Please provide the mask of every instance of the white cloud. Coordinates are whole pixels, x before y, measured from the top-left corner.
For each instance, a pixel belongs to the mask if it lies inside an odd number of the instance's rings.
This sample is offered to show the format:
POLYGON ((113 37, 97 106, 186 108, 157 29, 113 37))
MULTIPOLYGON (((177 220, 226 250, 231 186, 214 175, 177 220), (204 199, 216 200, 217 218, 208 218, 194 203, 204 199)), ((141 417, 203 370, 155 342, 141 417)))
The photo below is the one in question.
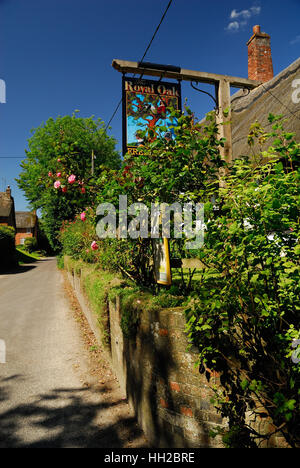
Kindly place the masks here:
POLYGON ((294 45, 300 42, 300 35, 297 36, 292 40, 290 42, 291 45, 294 45))
POLYGON ((227 27, 226 29, 230 31, 237 31, 240 27, 239 23, 236 21, 232 22, 230 22, 227 27))
POLYGON ((239 12, 238 11, 234 9, 231 13, 230 18, 233 19, 241 17, 247 19, 251 17, 251 13, 250 10, 243 10, 239 12))
POLYGON ((253 6, 248 9, 246 9, 239 11, 237 9, 233 9, 231 12, 230 16, 230 20, 235 20, 230 22, 225 29, 228 31, 235 32, 239 30, 248 23, 249 20, 252 16, 259 15, 261 11, 261 7, 259 6, 253 6))
POLYGON ((250 10, 253 16, 254 15, 259 15, 261 12, 261 7, 259 6, 254 6, 250 8, 250 10))

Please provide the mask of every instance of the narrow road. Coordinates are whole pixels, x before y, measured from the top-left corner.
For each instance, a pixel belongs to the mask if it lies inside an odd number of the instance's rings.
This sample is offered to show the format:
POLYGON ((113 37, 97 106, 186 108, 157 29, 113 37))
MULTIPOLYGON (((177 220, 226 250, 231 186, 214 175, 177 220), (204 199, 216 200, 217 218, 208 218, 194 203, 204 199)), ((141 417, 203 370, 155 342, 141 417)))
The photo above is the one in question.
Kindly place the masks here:
POLYGON ((91 352, 85 344, 78 321, 75 317, 65 292, 63 275, 56 269, 56 259, 46 259, 20 268, 11 274, 0 275, 0 340, 4 340, 6 345, 6 363, 0 363, 0 448, 33 447, 61 447, 98 448, 145 447, 146 441, 138 428, 115 379, 99 375, 95 372, 91 372, 91 352))

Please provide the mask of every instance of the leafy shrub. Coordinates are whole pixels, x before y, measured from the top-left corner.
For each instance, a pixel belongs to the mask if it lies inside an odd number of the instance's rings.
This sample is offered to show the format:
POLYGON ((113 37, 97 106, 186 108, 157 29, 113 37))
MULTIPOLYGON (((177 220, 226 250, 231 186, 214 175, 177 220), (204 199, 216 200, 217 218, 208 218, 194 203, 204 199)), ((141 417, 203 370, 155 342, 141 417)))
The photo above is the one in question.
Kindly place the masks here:
POLYGON ((194 302, 187 310, 189 336, 199 349, 199 362, 202 372, 214 370, 220 373, 221 387, 215 388, 216 404, 223 416, 228 418, 230 431, 224 434, 226 444, 237 447, 255 447, 277 433, 281 434, 292 447, 299 446, 299 398, 300 366, 292 360, 293 340, 300 339, 299 322, 300 301, 299 188, 300 171, 295 169, 300 155, 300 145, 292 140, 291 136, 282 131, 282 124, 274 123, 274 132, 266 136, 276 138, 269 150, 263 154, 265 163, 256 161, 256 167, 244 161, 236 161, 230 175, 226 179, 226 186, 221 189, 214 205, 206 204, 207 234, 200 258, 205 265, 194 302), (274 428, 263 435, 255 426, 262 418, 270 418, 274 428), (250 411, 252 423, 247 419, 250 411))
POLYGON ((13 228, 5 226, 0 226, 0 269, 8 268, 15 265, 16 263, 15 238, 15 232, 13 228))
MULTIPOLYGON (((157 203, 193 202, 200 203, 206 196, 206 183, 218 183, 218 169, 225 164, 221 159, 219 148, 223 143, 218 140, 218 129, 212 113, 208 115, 205 124, 199 124, 190 110, 186 107, 186 113, 171 109, 171 116, 173 120, 176 139, 168 141, 163 137, 165 130, 158 126, 155 130, 151 129, 145 136, 145 144, 141 147, 138 155, 127 154, 119 171, 103 172, 97 182, 99 186, 97 197, 97 203, 110 202, 117 208, 119 204, 119 196, 126 194, 128 206, 137 202, 143 203, 151 212, 152 204, 157 203)), ((140 237, 136 239, 110 239, 101 241, 102 258, 99 260, 120 270, 122 274, 134 280, 138 284, 155 289, 155 282, 153 268, 153 255, 151 239, 140 237)), ((186 253, 184 246, 186 239, 183 235, 184 239, 178 239, 173 252, 177 257, 178 251, 186 253), (176 248, 180 244, 180 249, 176 248)), ((148 233, 152 228, 148 226, 148 233)), ((173 225, 171 220, 171 231, 173 225)))
POLYGON ((65 265, 64 264, 64 257, 61 255, 57 257, 57 267, 62 270, 63 270, 65 265))
POLYGON ((26 238, 24 244, 25 250, 31 253, 38 250, 38 244, 36 238, 32 237, 30 238, 26 238))
POLYGON ((96 255, 91 249, 91 244, 95 237, 95 228, 93 218, 93 210, 85 210, 87 217, 83 222, 79 213, 73 221, 66 221, 64 222, 60 231, 59 238, 62 248, 62 255, 67 255, 76 260, 82 259, 88 263, 95 263, 96 259, 96 255))

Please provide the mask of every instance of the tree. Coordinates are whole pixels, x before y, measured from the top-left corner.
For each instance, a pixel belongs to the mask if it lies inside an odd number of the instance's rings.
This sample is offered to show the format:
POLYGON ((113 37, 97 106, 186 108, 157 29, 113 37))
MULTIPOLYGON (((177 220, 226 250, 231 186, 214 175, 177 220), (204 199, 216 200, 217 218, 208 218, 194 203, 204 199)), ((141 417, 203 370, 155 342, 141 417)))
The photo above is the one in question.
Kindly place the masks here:
POLYGON ((118 168, 120 164, 120 157, 115 148, 115 139, 107 135, 104 128, 104 124, 100 119, 88 118, 78 118, 75 112, 72 116, 59 117, 55 119, 51 118, 44 124, 32 130, 33 135, 28 141, 28 150, 26 150, 26 157, 21 164, 22 170, 17 181, 19 186, 24 192, 33 209, 41 209, 45 232, 53 249, 58 247, 57 235, 63 220, 72 219, 77 211, 92 203, 94 194, 92 187, 93 178, 99 177, 104 167, 113 168, 118 168), (95 157, 94 173, 92 176, 92 153, 95 157))

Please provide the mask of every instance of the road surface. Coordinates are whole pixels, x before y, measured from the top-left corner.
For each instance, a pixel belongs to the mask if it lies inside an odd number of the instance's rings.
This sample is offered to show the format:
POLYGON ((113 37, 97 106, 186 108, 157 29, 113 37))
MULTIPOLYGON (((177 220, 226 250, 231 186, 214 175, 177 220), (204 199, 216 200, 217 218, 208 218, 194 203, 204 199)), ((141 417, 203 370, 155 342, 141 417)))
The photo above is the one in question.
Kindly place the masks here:
POLYGON ((33 447, 87 448, 144 447, 146 442, 136 425, 126 401, 119 388, 116 380, 91 372, 91 353, 83 339, 79 322, 75 320, 74 313, 65 292, 62 273, 56 269, 56 259, 46 259, 20 268, 11 274, 0 275, 0 343, 6 344, 6 363, 0 363, 0 448, 33 447))

